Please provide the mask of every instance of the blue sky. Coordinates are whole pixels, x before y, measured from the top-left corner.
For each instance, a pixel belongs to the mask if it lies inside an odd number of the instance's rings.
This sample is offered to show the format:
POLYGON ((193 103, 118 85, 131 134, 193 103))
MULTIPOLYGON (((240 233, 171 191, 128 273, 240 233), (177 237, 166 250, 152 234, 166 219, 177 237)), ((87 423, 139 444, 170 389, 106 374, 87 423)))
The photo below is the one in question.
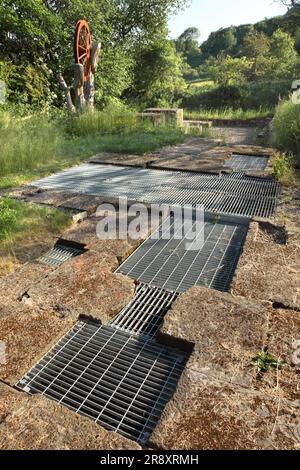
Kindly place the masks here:
POLYGON ((268 17, 268 18, 285 13, 287 9, 271 0, 196 0, 192 0, 191 6, 184 11, 179 12, 177 16, 170 19, 169 23, 170 35, 173 38, 177 38, 187 27, 198 27, 201 32, 201 41, 206 40, 210 33, 217 30, 222 27, 227 27, 231 25, 237 25, 249 23, 254 23, 268 17))

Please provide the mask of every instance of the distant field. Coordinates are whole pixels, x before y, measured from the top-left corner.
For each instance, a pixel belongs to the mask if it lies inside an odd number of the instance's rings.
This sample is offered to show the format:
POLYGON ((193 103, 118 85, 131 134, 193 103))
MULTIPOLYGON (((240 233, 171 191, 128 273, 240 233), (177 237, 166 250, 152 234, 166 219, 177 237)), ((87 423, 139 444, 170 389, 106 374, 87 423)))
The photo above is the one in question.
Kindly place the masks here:
POLYGON ((201 80, 197 81, 189 82, 189 86, 193 88, 197 88, 200 89, 205 88, 210 89, 214 87, 215 85, 214 81, 212 80, 201 80))

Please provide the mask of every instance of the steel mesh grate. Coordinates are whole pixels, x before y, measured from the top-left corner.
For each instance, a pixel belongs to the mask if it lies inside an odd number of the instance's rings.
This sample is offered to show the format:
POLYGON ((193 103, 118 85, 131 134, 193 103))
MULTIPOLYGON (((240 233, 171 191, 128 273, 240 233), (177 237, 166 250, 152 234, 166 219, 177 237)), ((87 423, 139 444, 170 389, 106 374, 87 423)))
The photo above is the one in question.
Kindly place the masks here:
POLYGON ((142 284, 138 286, 136 294, 131 303, 118 315, 110 322, 111 326, 133 334, 148 338, 153 338, 157 333, 161 325, 165 315, 172 304, 177 297, 177 293, 171 293, 158 288, 142 284))
POLYGON ((39 262, 52 266, 59 266, 67 261, 72 258, 81 255, 85 250, 84 245, 79 244, 75 243, 61 241, 56 244, 54 248, 50 250, 38 259, 39 262))
POLYGON ((166 404, 172 395, 186 363, 187 355, 152 341, 143 341, 126 333, 111 327, 103 327, 87 321, 80 321, 17 384, 16 387, 31 394, 42 394, 64 405, 78 413, 89 417, 110 431, 117 432, 142 444, 146 443, 166 404))
POLYGON ((62 190, 109 197, 126 197, 130 200, 147 203, 189 205, 196 207, 202 205, 209 211, 223 214, 236 215, 244 217, 257 217, 268 218, 275 215, 277 201, 280 191, 280 186, 277 182, 262 178, 253 178, 242 175, 216 175, 162 170, 130 168, 100 165, 86 164, 65 171, 59 174, 35 182, 36 186, 46 189, 62 189, 62 190))
MULTIPOLYGON (((117 271, 143 283, 173 292, 182 293, 194 286, 202 286, 222 291, 227 291, 229 287, 243 247, 248 228, 248 222, 241 223, 229 218, 214 218, 206 214, 203 230, 204 234, 204 244, 200 250, 186 251, 187 238, 176 239, 175 224, 173 219, 166 219, 158 230, 147 240, 119 267, 117 271), (166 240, 163 234, 168 232, 171 225, 171 236, 166 240)), ((176 223, 176 230, 183 231, 183 224, 179 227, 176 223)), ((195 222, 193 221, 193 230, 195 222)))
POLYGON ((234 170, 240 171, 245 170, 265 170, 268 164, 269 157, 256 156, 248 155, 243 155, 233 154, 230 159, 226 162, 225 166, 234 170))

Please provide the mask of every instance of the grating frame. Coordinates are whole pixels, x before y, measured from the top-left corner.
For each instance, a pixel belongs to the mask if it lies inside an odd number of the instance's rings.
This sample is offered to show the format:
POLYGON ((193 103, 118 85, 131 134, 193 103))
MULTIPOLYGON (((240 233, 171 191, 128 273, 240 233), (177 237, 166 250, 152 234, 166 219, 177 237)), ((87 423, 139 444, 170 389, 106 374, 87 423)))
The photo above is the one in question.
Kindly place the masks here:
MULTIPOLYGON (((183 223, 175 228, 174 218, 172 216, 166 219, 161 226, 119 267, 117 271, 143 283, 176 293, 182 293, 194 286, 201 286, 225 292, 229 289, 245 240, 249 225, 249 219, 243 219, 243 224, 239 218, 219 217, 206 213, 203 229, 204 237, 204 243, 201 249, 190 251, 186 250, 187 237, 176 239, 177 232, 183 233, 183 223), (165 237, 170 232, 171 237, 165 237)), ((192 228, 195 229, 195 221, 193 220, 192 228)))
POLYGON ((195 207, 203 205, 207 211, 243 217, 254 217, 269 218, 274 216, 276 212, 277 200, 280 193, 280 185, 275 181, 266 178, 252 177, 244 175, 240 172, 236 175, 216 175, 201 173, 180 172, 164 170, 144 169, 101 165, 85 164, 35 182, 35 186, 45 189, 58 189, 92 195, 98 195, 111 198, 126 197, 130 200, 145 203, 188 205, 195 207))
POLYGON ((145 445, 158 421, 165 406, 174 392, 187 360, 187 354, 151 341, 143 341, 127 333, 108 326, 104 327, 90 321, 79 321, 15 386, 31 395, 42 394, 82 415, 89 417, 109 431, 116 432, 145 445))
POLYGON ((178 296, 178 294, 162 290, 156 287, 152 287, 141 283, 137 288, 134 298, 130 304, 126 307, 110 322, 110 326, 141 337, 149 338, 154 338, 159 331, 165 315, 178 296))
POLYGON ((69 245, 66 245, 62 243, 59 243, 54 246, 54 248, 50 250, 39 258, 38 259, 39 262, 50 266, 60 266, 71 258, 76 257, 82 254, 86 249, 79 247, 75 247, 75 243, 73 246, 69 245))
POLYGON ((230 159, 226 162, 225 166, 232 169, 236 171, 251 170, 265 170, 267 166, 269 161, 269 157, 261 156, 258 155, 256 156, 251 155, 233 154, 230 159))

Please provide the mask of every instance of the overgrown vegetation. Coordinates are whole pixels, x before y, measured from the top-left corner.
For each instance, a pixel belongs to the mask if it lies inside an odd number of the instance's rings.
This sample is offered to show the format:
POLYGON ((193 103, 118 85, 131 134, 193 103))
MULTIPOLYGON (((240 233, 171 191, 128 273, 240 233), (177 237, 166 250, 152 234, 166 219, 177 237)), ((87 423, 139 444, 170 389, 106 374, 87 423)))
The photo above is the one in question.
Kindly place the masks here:
POLYGON ((241 107, 236 109, 229 107, 230 108, 212 109, 201 109, 198 111, 185 111, 185 119, 190 120, 228 120, 237 120, 244 121, 256 119, 264 119, 273 115, 274 111, 268 108, 252 109, 243 110, 241 107))
POLYGON ((23 237, 36 233, 40 235, 43 233, 54 233, 58 232, 70 224, 71 220, 67 214, 61 211, 56 210, 32 204, 25 203, 7 197, 2 199, 0 202, 0 241, 7 241, 11 244, 23 237))
POLYGON ((58 234, 65 228, 71 224, 71 220, 67 214, 61 211, 19 201, 9 198, 3 198, 0 202, 0 276, 8 274, 14 270, 15 258, 15 248, 25 245, 28 241, 34 237, 38 239, 42 240, 51 233, 58 234))
POLYGON ((186 137, 180 128, 169 125, 155 127, 149 122, 143 122, 132 112, 124 109, 115 111, 111 108, 106 111, 98 111, 75 117, 70 117, 55 110, 27 116, 16 117, 13 110, 0 111, 0 139, 1 143, 0 164, 0 188, 7 188, 61 169, 81 161, 89 156, 102 151, 120 152, 141 154, 155 150, 162 146, 184 141, 186 137))
POLYGON ((184 98, 182 103, 184 107, 190 110, 230 108, 237 109, 242 108, 245 112, 249 109, 254 109, 258 110, 264 108, 274 109, 278 103, 279 97, 284 98, 288 97, 290 91, 292 80, 285 80, 265 82, 258 82, 239 84, 235 84, 224 86, 216 86, 210 89, 201 89, 195 92, 190 93, 184 98))
POLYGON ((283 153, 278 153, 273 159, 273 177, 277 180, 283 184, 287 184, 289 185, 293 184, 296 180, 296 178, 293 159, 292 155, 288 155, 283 153))
POLYGON ((282 101, 277 108, 273 124, 274 138, 274 144, 283 150, 291 153, 296 156, 296 163, 300 166, 300 104, 294 104, 289 101, 282 101))
POLYGON ((6 82, 9 99, 17 103, 21 102, 40 107, 49 104, 62 105, 63 98, 56 79, 58 72, 62 72, 67 82, 71 84, 73 80, 73 37, 75 25, 79 19, 84 18, 89 22, 94 41, 101 41, 103 46, 99 71, 96 75, 96 103, 103 108, 112 101, 127 97, 138 103, 153 105, 159 105, 166 101, 170 104, 177 100, 178 95, 184 91, 185 85, 181 72, 181 58, 176 52, 175 46, 168 38, 167 20, 170 14, 185 4, 186 0, 98 0, 85 1, 81 0, 3 0, 0 5, 1 26, 0 31, 0 78, 6 82))

